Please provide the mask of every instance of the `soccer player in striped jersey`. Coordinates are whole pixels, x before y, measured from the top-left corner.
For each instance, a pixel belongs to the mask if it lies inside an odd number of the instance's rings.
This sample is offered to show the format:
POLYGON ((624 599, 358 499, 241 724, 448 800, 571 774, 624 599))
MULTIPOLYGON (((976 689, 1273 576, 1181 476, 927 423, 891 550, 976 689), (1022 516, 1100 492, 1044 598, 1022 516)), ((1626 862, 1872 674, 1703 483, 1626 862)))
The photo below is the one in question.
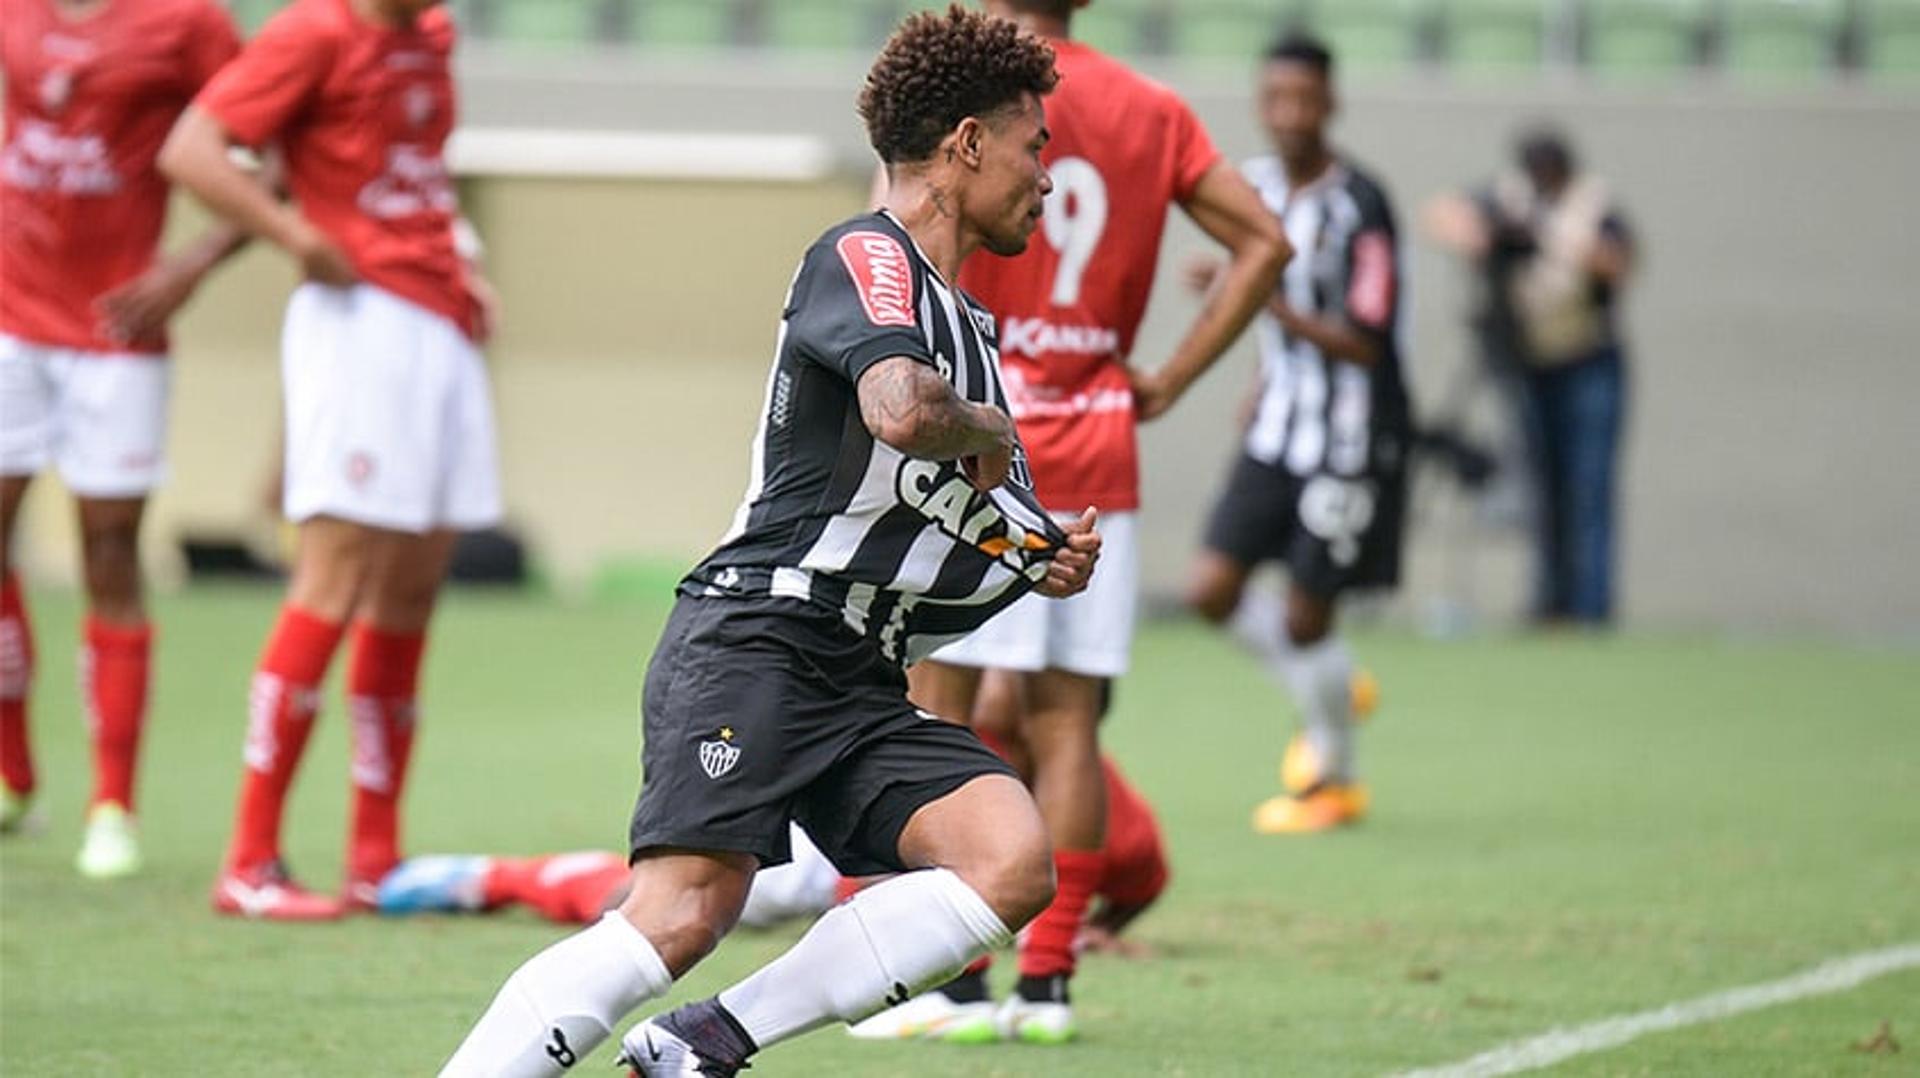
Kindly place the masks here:
POLYGON ((1092 513, 1058 526, 1035 499, 1000 381, 992 316, 952 284, 971 252, 1019 253, 1039 223, 1049 181, 1040 153, 1048 138, 1041 99, 1056 83, 1053 51, 1012 24, 957 7, 910 17, 883 48, 860 96, 860 112, 892 182, 883 208, 832 227, 807 252, 789 289, 752 458, 748 494, 725 540, 685 578, 648 672, 644 693, 644 782, 630 827, 631 893, 616 913, 531 958, 513 973, 443 1071, 443 1075, 558 1075, 600 1044, 627 1011, 665 992, 734 926, 756 869, 789 859, 789 822, 797 819, 844 874, 898 873, 825 913, 790 951, 720 994, 643 1022, 623 1039, 624 1060, 644 1075, 734 1075, 759 1049, 836 1021, 855 1021, 949 978, 981 953, 1003 944, 1053 897, 1047 829, 1023 783, 965 727, 917 710, 907 700, 904 666, 968 632, 1030 590, 1061 598, 1085 589, 1100 547, 1092 513))
POLYGON ((1282 763, 1283 793, 1257 806, 1253 826, 1262 833, 1287 834, 1320 831, 1360 819, 1368 799, 1353 766, 1354 665, 1335 628, 1337 598, 1352 590, 1392 587, 1398 577, 1409 407, 1401 373, 1399 259, 1394 215, 1383 188, 1330 145, 1326 131, 1334 113, 1333 58, 1323 44, 1292 35, 1273 46, 1260 70, 1259 110, 1276 152, 1247 162, 1243 170, 1282 224, 1297 254, 1257 325, 1263 374, 1259 395, 1236 462, 1215 505, 1188 596, 1196 611, 1219 625, 1231 621, 1291 692, 1304 720, 1282 763), (1284 609, 1243 600, 1251 571, 1268 560, 1282 563, 1290 576, 1284 609))

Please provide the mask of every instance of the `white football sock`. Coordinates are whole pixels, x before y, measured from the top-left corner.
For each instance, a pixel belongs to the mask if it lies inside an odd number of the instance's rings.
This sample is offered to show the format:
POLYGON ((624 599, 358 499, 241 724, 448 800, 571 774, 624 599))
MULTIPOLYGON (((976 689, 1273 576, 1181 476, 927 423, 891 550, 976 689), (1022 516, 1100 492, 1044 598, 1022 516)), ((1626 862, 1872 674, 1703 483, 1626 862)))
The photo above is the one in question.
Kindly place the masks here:
POLYGON ((1335 633, 1301 648, 1290 643, 1285 631, 1285 605, 1278 596, 1263 590, 1248 590, 1236 612, 1231 625, 1233 635, 1258 656, 1270 673, 1286 687, 1301 713, 1304 735, 1322 764, 1324 778, 1339 782, 1351 782, 1353 769, 1352 704, 1353 662, 1345 643, 1335 633))
POLYGON ((1339 637, 1331 634, 1313 644, 1293 649, 1283 664, 1286 680, 1302 715, 1304 735, 1322 764, 1322 779, 1334 782, 1351 782, 1353 774, 1352 693, 1353 663, 1348 649, 1339 637))
POLYGON ((816 916, 834 905, 840 872, 814 844, 802 827, 790 824, 791 862, 769 869, 762 869, 756 873, 739 920, 742 925, 754 928, 768 928, 790 919, 816 916))
POLYGON ((745 980, 720 994, 719 1001, 761 1048, 838 1020, 853 1023, 954 976, 978 955, 1011 941, 1011 933, 981 897, 949 869, 932 869, 905 873, 870 887, 823 915, 790 950, 745 980))
POLYGON ((543 1078, 560 1075, 609 1036, 612 1026, 641 1002, 664 993, 673 980, 652 945, 618 912, 608 912, 598 923, 551 946, 524 962, 507 980, 491 1004, 441 1072, 441 1078, 543 1078))
POLYGON ((1232 635, 1259 658, 1267 669, 1282 685, 1286 684, 1281 665, 1292 649, 1285 631, 1286 612, 1284 602, 1275 592, 1261 588, 1247 588, 1236 608, 1229 625, 1232 635))

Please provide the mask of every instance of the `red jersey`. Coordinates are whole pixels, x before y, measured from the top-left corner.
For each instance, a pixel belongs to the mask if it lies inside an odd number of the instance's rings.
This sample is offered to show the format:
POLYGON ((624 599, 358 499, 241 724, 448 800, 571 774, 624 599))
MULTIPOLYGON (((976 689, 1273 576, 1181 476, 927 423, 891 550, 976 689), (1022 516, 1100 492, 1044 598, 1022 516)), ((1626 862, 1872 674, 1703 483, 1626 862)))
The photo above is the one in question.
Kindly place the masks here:
POLYGON ((239 48, 237 35, 224 9, 209 0, 110 0, 96 12, 78 19, 63 15, 52 0, 0 0, 0 67, 4 68, 4 141, 0 143, 0 332, 45 346, 109 352, 165 352, 165 338, 128 342, 108 339, 95 305, 99 297, 145 272, 155 259, 164 222, 168 187, 154 160, 175 120, 195 94, 239 48))
POLYGON ((1199 121, 1173 92, 1082 44, 1054 41, 1060 84, 1044 105, 1052 138, 1043 153, 1054 183, 1040 230, 1022 255, 1008 259, 977 255, 964 266, 960 284, 994 313, 999 324, 1001 361, 1009 399, 1042 503, 1053 510, 1133 510, 1139 505, 1139 472, 1133 401, 1125 365, 1150 293, 1168 208, 1185 200, 1221 156, 1199 121))
POLYGON ((443 8, 433 8, 407 27, 390 27, 361 19, 346 0, 297 0, 274 17, 198 97, 196 104, 217 119, 235 140, 253 147, 277 141, 284 151, 289 187, 307 219, 341 247, 362 280, 452 320, 473 335, 476 310, 452 236, 458 201, 442 153, 455 121, 455 100, 450 64, 455 28, 443 8))

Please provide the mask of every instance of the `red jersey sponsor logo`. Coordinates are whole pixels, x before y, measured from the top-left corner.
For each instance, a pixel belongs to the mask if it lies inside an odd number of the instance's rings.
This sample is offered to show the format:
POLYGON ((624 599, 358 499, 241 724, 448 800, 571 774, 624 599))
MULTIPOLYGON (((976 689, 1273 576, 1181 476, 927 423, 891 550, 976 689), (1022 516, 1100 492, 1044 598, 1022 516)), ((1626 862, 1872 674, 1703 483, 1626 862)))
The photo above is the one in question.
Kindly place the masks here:
POLYGON ((389 146, 385 172, 362 187, 357 198, 358 207, 370 217, 381 220, 403 219, 427 212, 451 214, 457 211, 457 198, 444 160, 434 148, 407 144, 389 146))
POLYGON ((906 252, 898 241, 882 232, 850 232, 838 241, 836 248, 853 279, 867 317, 876 326, 911 326, 915 325, 912 273, 906 252))
POLYGON ((0 153, 0 183, 30 191, 46 191, 71 196, 107 196, 121 190, 122 180, 115 168, 106 140, 95 134, 64 134, 54 125, 38 120, 28 119, 21 122, 19 134, 0 153))
POLYGON ((999 349, 1004 353, 1038 358, 1048 354, 1064 354, 1094 356, 1116 355, 1120 349, 1120 336, 1117 331, 1106 327, 1083 325, 1057 325, 1040 318, 1007 317, 999 349))

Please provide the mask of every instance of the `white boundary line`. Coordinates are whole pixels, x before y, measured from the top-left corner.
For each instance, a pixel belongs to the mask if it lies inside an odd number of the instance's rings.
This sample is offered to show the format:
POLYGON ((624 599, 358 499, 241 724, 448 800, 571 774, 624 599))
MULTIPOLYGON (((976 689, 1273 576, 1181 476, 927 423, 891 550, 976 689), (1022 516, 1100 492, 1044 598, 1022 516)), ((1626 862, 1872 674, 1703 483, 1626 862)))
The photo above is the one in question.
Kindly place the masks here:
POLYGON ((1571 1028, 1556 1028, 1538 1036, 1510 1042, 1461 1062, 1400 1073, 1396 1078, 1490 1078, 1545 1067, 1578 1055, 1617 1047, 1644 1035, 1721 1019, 1806 998, 1845 991, 1887 974, 1920 966, 1920 943, 1912 943, 1835 959, 1783 979, 1733 989, 1639 1013, 1609 1018, 1571 1028))

